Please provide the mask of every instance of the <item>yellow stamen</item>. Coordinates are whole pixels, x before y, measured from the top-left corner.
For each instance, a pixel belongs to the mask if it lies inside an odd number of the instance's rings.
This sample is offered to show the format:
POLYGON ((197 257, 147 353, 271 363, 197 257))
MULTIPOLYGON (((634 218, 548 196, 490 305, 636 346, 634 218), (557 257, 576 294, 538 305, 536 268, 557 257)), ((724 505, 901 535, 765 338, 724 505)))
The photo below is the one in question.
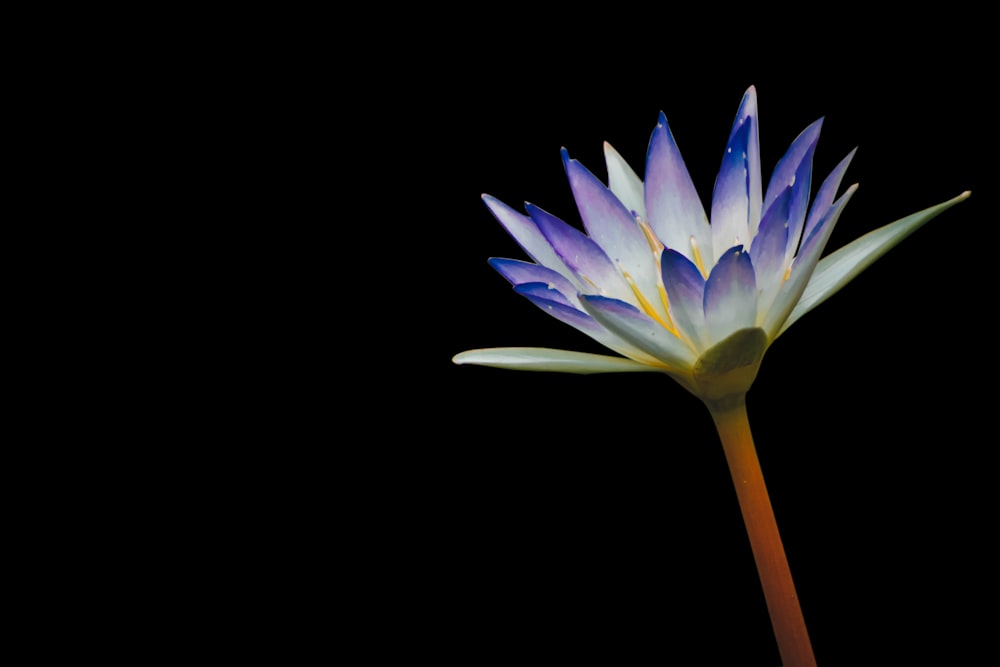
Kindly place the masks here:
MULTIPOLYGON (((662 253, 665 247, 653 230, 651 228, 647 221, 637 218, 637 223, 644 235, 650 247, 658 268, 660 263, 662 253)), ((663 283, 661 271, 657 270, 656 273, 658 291, 668 323, 665 327, 679 336, 678 331, 672 321, 668 297, 663 283)))
POLYGON ((658 272, 657 286, 662 303, 670 321, 670 329, 674 331, 680 337, 679 333, 672 321, 670 314, 670 310, 668 296, 665 289, 665 286, 662 280, 662 274, 658 272))
POLYGON ((637 299, 643 311, 670 332, 679 337, 679 334, 672 322, 664 320, 645 297, 642 293, 632 277, 628 272, 622 269, 622 273, 637 299))
POLYGON ((637 218, 637 223, 644 234, 646 239, 649 244, 653 254, 659 258, 659 254, 664 250, 664 244, 659 239, 646 221, 637 218))
POLYGON ((690 238, 690 243, 695 264, 701 273, 703 278, 707 280, 709 274, 706 270, 700 250, 693 234, 690 238))
POLYGON ((792 269, 793 263, 794 265, 794 257, 792 261, 789 265, 786 270, 783 277, 783 281, 787 281, 790 277, 792 269))

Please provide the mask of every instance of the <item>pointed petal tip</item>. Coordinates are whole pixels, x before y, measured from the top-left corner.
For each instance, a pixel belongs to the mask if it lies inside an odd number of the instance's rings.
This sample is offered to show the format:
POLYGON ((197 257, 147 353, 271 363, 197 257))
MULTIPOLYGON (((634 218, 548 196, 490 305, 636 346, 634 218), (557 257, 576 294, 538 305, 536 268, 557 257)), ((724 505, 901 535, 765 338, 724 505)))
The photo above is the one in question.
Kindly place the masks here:
POLYGON ((667 119, 664 112, 662 110, 659 112, 658 119, 658 125, 665 126, 667 125, 667 119))

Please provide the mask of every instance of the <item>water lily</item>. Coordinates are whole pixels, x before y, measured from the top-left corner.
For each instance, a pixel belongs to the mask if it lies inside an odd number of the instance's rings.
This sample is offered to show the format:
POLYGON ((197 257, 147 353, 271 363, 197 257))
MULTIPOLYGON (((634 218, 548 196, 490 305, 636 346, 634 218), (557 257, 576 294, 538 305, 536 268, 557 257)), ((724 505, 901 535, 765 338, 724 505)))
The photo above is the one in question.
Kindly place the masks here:
POLYGON ((714 401, 747 391, 765 351, 791 324, 841 288, 894 245, 942 211, 967 197, 967 193, 887 225, 822 258, 825 245, 857 184, 836 195, 854 152, 849 153, 818 187, 810 205, 813 158, 823 119, 802 130, 774 169, 764 190, 759 157, 756 92, 752 86, 743 97, 727 142, 707 216, 663 113, 650 139, 643 182, 612 146, 605 144, 608 186, 564 150, 563 163, 586 233, 533 204, 525 204, 526 216, 487 194, 482 199, 533 262, 493 257, 489 263, 514 285, 514 290, 554 317, 587 334, 621 357, 541 348, 501 348, 472 350, 455 355, 454 362, 530 370, 581 373, 656 371, 666 373, 703 400, 714 401))
POLYGON ((823 253, 836 223, 858 185, 852 185, 838 196, 842 180, 855 152, 851 151, 814 190, 812 164, 823 118, 803 129, 775 166, 765 189, 760 164, 756 92, 752 86, 742 99, 726 144, 708 212, 704 208, 663 113, 650 138, 643 181, 610 145, 605 144, 608 185, 563 150, 563 163, 585 232, 529 202, 522 213, 486 194, 483 198, 489 209, 532 260, 493 258, 488 261, 523 296, 550 315, 592 337, 618 356, 542 348, 497 348, 472 350, 455 355, 454 362, 525 370, 575 373, 660 372, 673 378, 706 404, 713 416, 732 472, 785 667, 815 665, 747 422, 745 400, 767 348, 797 320, 839 290, 884 253, 935 216, 969 196, 969 192, 881 227, 824 257, 823 253))

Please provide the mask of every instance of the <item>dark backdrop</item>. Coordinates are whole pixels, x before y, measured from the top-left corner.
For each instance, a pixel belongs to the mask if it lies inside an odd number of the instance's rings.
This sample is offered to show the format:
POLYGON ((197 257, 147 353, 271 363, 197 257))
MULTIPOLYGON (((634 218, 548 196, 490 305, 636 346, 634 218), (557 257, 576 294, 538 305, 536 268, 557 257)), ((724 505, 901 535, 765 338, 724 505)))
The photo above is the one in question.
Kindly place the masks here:
POLYGON ((972 190, 972 198, 934 220, 789 330, 769 351, 748 400, 752 429, 820 665, 964 664, 982 648, 989 623, 979 603, 996 592, 990 532, 994 513, 989 425, 993 290, 992 180, 984 174, 994 139, 989 83, 978 39, 967 26, 931 22, 908 28, 861 21, 820 33, 812 23, 756 33, 731 17, 705 35, 652 16, 580 30, 504 13, 418 38, 378 84, 392 94, 364 102, 382 121, 377 179, 383 188, 371 237, 375 271, 393 276, 375 298, 378 348, 369 383, 354 389, 354 398, 371 410, 370 432, 389 436, 364 472, 370 503, 379 509, 371 551, 392 596, 385 598, 403 645, 442 664, 574 663, 775 666, 779 661, 725 460, 706 409, 667 378, 650 375, 569 376, 451 365, 450 357, 465 349, 495 346, 546 346, 602 353, 598 344, 537 310, 486 264, 488 256, 525 258, 479 199, 486 192, 516 207, 527 199, 577 225, 579 220, 561 166, 560 146, 604 178, 602 141, 611 142, 639 173, 658 112, 664 111, 706 206, 732 120, 746 87, 757 86, 764 178, 793 138, 814 119, 826 117, 814 164, 818 181, 853 147, 860 147, 843 184, 860 183, 829 244, 831 250, 900 217, 972 190))

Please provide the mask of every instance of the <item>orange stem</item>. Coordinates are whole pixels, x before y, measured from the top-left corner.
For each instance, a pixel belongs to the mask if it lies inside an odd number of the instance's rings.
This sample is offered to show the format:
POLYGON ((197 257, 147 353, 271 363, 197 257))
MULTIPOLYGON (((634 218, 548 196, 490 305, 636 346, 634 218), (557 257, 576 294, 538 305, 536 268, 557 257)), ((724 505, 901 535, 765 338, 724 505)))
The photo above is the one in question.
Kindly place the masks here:
POLYGON ((783 667, 816 667, 816 662, 808 634, 750 431, 744 396, 740 395, 736 401, 708 405, 720 436, 733 480, 762 585, 766 602, 782 661, 783 667))

